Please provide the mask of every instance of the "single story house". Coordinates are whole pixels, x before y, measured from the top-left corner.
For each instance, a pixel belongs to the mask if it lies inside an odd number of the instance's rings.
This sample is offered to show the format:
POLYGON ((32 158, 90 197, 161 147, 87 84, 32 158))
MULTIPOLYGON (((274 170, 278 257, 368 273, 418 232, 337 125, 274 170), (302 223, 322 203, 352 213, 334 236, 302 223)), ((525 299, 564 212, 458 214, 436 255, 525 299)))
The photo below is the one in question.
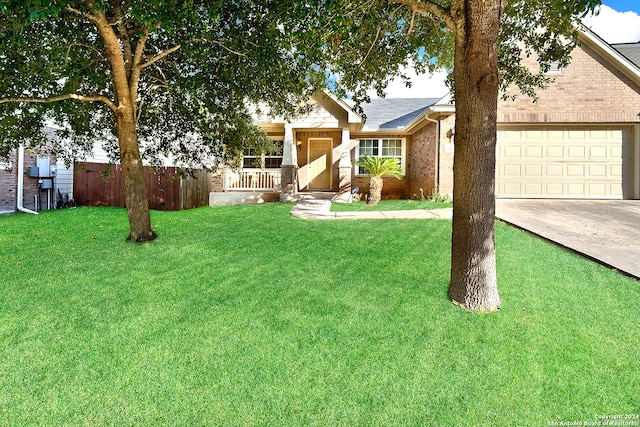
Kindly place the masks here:
MULTIPOLYGON (((549 71, 554 81, 546 90, 539 90, 536 103, 523 95, 499 102, 496 177, 496 197, 503 198, 640 199, 640 43, 611 46, 587 28, 579 31, 579 46, 573 52, 571 65, 549 71)), ((345 192, 357 186, 365 193, 368 179, 354 163, 362 155, 399 158, 404 170, 403 179, 384 178, 383 198, 411 198, 431 195, 432 191, 450 195, 453 190, 453 158, 455 150, 455 108, 449 97, 410 99, 375 99, 363 107, 366 119, 355 112, 348 103, 327 94, 320 94, 313 99, 313 111, 293 121, 259 118, 255 121, 281 148, 280 152, 260 157, 247 149, 241 171, 224 170, 214 177, 212 201, 225 192, 282 190, 284 195, 300 192, 320 191, 345 192)), ((538 64, 532 60, 530 67, 538 64)))
MULTIPOLYGON (((565 68, 549 71, 555 81, 545 90, 538 91, 537 103, 520 94, 515 100, 499 101, 496 178, 496 197, 506 198, 640 199, 640 43, 610 45, 587 28, 579 30, 579 45, 572 54, 572 63, 565 68)), ((250 150, 245 151, 240 170, 225 169, 212 176, 210 204, 226 203, 230 200, 245 201, 268 200, 267 195, 285 200, 297 192, 325 191, 347 193, 357 186, 363 194, 367 189, 368 178, 354 163, 362 155, 399 158, 404 170, 403 179, 385 177, 383 198, 416 198, 423 194, 428 198, 434 190, 446 195, 453 192, 453 158, 455 151, 455 107, 448 98, 376 99, 364 106, 364 116, 357 114, 349 103, 328 94, 320 94, 312 99, 312 112, 291 121, 256 116, 256 122, 281 149, 264 157, 250 150)), ((44 208, 54 203, 56 189, 65 189, 71 194, 73 172, 49 155, 48 172, 41 172, 39 176, 29 176, 30 167, 47 160, 32 152, 23 153, 23 163, 18 166, 19 150, 15 150, 9 162, 0 163, 0 211, 14 211, 17 204, 18 192, 22 191, 21 206, 29 209, 44 208)), ((90 162, 108 163, 107 155, 98 150, 90 162)), ((537 63, 531 59, 530 67, 536 67, 537 63)))

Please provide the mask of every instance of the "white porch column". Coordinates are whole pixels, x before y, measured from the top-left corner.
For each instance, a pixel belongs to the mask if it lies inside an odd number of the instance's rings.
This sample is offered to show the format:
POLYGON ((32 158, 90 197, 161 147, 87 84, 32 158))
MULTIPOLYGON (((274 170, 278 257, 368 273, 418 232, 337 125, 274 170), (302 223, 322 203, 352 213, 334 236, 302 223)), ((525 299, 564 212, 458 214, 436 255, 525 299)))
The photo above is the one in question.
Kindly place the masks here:
POLYGON ((282 166, 297 166, 297 153, 295 143, 293 136, 293 129, 291 124, 285 124, 285 132, 283 146, 283 159, 282 166))
POLYGON ((292 195, 297 194, 297 170, 298 166, 296 145, 294 139, 293 128, 291 124, 287 123, 285 126, 285 132, 283 144, 283 160, 281 168, 282 172, 282 177, 281 181, 282 185, 282 192, 280 198, 281 201, 290 201, 292 195))
POLYGON ((341 148, 339 164, 339 177, 340 181, 339 186, 339 192, 350 194, 351 190, 351 184, 352 168, 350 144, 351 137, 349 127, 342 128, 341 148))

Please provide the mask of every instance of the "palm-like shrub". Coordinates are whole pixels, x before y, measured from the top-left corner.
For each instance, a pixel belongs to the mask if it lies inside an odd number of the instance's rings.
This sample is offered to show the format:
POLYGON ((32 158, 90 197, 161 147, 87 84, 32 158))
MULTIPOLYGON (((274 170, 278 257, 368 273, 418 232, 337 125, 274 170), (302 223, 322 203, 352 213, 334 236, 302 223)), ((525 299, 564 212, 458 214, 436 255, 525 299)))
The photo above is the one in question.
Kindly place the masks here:
POLYGON ((381 200, 381 196, 383 185, 383 176, 387 175, 391 175, 398 179, 402 179, 402 168, 398 158, 391 158, 367 156, 362 156, 356 164, 364 168, 367 173, 370 177, 369 188, 367 200, 367 205, 376 205, 381 200))

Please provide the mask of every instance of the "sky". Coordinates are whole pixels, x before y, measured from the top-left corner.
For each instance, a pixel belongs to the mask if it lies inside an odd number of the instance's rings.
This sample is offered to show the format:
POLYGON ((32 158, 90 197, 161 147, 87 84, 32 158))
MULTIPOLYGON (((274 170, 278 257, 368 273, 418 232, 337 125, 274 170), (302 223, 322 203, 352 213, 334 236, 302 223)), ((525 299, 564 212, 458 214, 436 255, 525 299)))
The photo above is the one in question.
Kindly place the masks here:
MULTIPOLYGON (((609 43, 640 42, 640 0, 604 0, 597 15, 586 17, 583 22, 588 27, 609 43)), ((438 97, 444 96, 449 91, 443 83, 447 74, 443 71, 434 73, 431 78, 427 75, 416 76, 413 72, 407 71, 412 81, 412 87, 407 89, 399 78, 391 82, 386 90, 386 97, 391 98, 438 97)), ((368 94, 373 98, 378 98, 374 90, 368 94)))

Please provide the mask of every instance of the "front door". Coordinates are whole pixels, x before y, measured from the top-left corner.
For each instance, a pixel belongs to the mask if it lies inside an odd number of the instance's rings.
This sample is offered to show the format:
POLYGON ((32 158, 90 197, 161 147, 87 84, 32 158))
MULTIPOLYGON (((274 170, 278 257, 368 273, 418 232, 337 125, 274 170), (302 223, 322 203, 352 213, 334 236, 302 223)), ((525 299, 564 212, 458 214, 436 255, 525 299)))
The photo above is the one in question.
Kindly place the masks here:
POLYGON ((308 163, 309 173, 309 190, 331 190, 332 147, 333 143, 333 139, 309 139, 309 159, 308 163))

